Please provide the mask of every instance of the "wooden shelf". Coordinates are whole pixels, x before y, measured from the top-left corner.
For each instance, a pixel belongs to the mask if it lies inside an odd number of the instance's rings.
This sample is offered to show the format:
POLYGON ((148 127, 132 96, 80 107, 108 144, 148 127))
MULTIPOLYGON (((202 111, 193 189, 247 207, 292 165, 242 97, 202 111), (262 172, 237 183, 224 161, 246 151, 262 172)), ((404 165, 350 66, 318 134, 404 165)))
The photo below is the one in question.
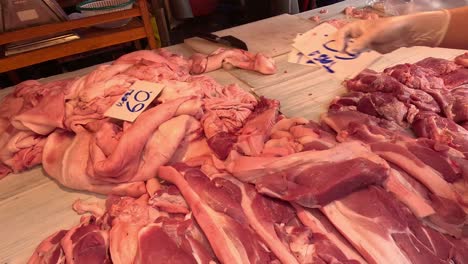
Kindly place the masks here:
POLYGON ((103 30, 92 30, 80 34, 80 39, 69 42, 19 54, 6 57, 0 60, 0 72, 4 72, 46 61, 80 53, 101 48, 136 40, 141 39, 146 37, 146 33, 140 21, 131 20, 129 24, 122 28, 117 29, 107 30, 103 35, 103 30), (43 55, 47 53, 47 57, 43 55))
POLYGON ((146 0, 138 0, 137 6, 131 9, 69 21, 48 24, 4 33, 0 34, 0 45, 14 42, 27 40, 67 31, 74 30, 80 35, 80 39, 65 43, 39 49, 10 56, 0 58, 0 73, 9 71, 39 63, 105 47, 146 38, 151 49, 156 49, 156 44, 146 3, 146 0), (114 29, 101 29, 93 28, 92 26, 103 23, 117 21, 126 18, 133 18, 126 26, 114 29))

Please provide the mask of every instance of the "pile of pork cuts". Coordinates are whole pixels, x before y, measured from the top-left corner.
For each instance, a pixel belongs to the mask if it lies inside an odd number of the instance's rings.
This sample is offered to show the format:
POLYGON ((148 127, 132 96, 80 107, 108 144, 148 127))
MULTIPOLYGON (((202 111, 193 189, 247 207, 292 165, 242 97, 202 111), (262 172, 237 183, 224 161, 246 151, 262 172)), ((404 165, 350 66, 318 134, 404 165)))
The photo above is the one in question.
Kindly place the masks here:
POLYGON ((222 51, 208 57, 197 55, 188 60, 162 50, 154 52, 141 51, 123 56, 111 65, 102 66, 81 78, 44 84, 33 81, 21 83, 1 104, 0 157, 5 172, 17 172, 41 163, 46 173, 65 187, 110 195, 104 206, 76 201, 72 209, 83 215, 79 225, 53 234, 41 243, 31 257, 30 263, 377 263, 468 263, 468 62, 466 53, 453 61, 429 58, 414 64, 403 64, 386 69, 382 73, 366 70, 345 84, 350 91, 332 101, 328 113, 324 113, 320 124, 303 118, 287 118, 279 114, 279 101, 262 98, 258 99, 234 85, 222 86, 209 77, 193 74, 216 68, 225 63, 265 73, 274 73, 274 66, 267 57, 236 51, 222 51), (112 120, 103 116, 104 111, 121 96, 137 79, 162 83, 167 86, 153 104, 132 123, 112 120))

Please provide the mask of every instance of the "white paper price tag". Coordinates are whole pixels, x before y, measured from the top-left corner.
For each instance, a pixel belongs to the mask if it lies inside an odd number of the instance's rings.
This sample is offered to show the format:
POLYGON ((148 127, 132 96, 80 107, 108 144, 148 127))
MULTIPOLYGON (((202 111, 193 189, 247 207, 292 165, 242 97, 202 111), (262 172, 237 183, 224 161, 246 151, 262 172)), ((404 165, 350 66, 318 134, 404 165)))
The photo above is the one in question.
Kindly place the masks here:
POLYGON ((133 122, 147 107, 160 93, 163 89, 165 85, 144 81, 136 81, 122 97, 116 102, 106 111, 104 115, 110 117, 127 121, 133 122))
POLYGON ((374 51, 367 51, 355 54, 348 52, 343 53, 338 51, 335 45, 335 41, 332 37, 337 30, 335 27, 327 23, 324 23, 296 38, 293 47, 300 51, 312 61, 340 80, 353 77, 366 68, 382 55, 374 51))
POLYGON ((292 49, 290 53, 288 55, 288 62, 293 63, 304 65, 306 66, 319 67, 319 66, 308 57, 298 50, 296 48, 292 47, 292 49))

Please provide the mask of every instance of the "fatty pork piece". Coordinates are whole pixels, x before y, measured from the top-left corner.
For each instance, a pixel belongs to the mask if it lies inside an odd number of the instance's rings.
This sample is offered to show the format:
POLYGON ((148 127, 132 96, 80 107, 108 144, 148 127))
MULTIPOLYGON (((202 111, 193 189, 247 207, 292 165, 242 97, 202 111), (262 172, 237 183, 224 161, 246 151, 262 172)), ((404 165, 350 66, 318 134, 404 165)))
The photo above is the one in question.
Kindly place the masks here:
POLYGON ((18 130, 10 125, 4 132, 0 134, 0 167, 5 168, 0 170, 0 177, 5 176, 11 172, 17 173, 35 166, 42 162, 42 154, 46 138, 45 136, 39 135, 31 131, 26 131, 18 130))
POLYGON ((110 253, 112 258, 112 262, 116 264, 135 263, 180 263, 181 259, 185 263, 208 263, 215 259, 211 249, 204 236, 190 216, 182 214, 169 216, 166 212, 159 211, 148 204, 149 197, 146 194, 136 199, 125 197, 113 197, 107 200, 108 215, 107 216, 111 222, 110 237, 110 253))
MULTIPOLYGON (((215 252, 222 263, 259 263, 270 262, 275 257, 262 250, 267 246, 282 263, 310 263, 321 262, 358 263, 360 262, 343 253, 342 249, 333 244, 327 237, 320 233, 316 233, 307 227, 301 224, 293 209, 288 203, 262 196, 256 192, 254 186, 241 182, 230 176, 226 175, 210 179, 197 168, 192 168, 179 164, 174 167, 162 167, 161 177, 177 184, 203 229, 211 243, 215 252), (232 254, 235 259, 225 258, 232 254)), ((350 256, 359 258, 357 254, 350 256)))
MULTIPOLYGON (((16 86, 14 91, 3 99, 0 104, 0 109, 2 113, 0 117, 8 118, 12 125, 19 130, 31 131, 40 135, 46 135, 50 133, 56 128, 63 128, 63 121, 65 113, 65 97, 68 92, 67 86, 74 80, 68 79, 42 84, 36 81, 26 81, 21 83, 16 86)), ((0 127, 0 132, 3 130, 0 127)))
POLYGON ((459 258, 467 250, 466 246, 451 242, 447 237, 429 228, 423 226, 418 219, 413 216, 410 211, 380 187, 370 185, 368 188, 357 191, 341 199, 324 206, 322 210, 328 218, 363 256, 369 263, 445 263, 449 262, 462 263, 467 261, 459 258))
POLYGON ((91 133, 84 131, 74 135, 70 132, 62 131, 56 131, 48 137, 44 147, 43 158, 43 168, 48 175, 66 187, 78 190, 84 190, 104 194, 108 194, 123 195, 137 197, 146 192, 144 182, 120 183, 96 184, 87 174, 86 170, 88 165, 90 145, 93 136, 91 133))
POLYGON ((239 149, 248 155, 259 155, 273 125, 276 121, 279 109, 279 101, 262 98, 257 102, 250 94, 246 95, 243 91, 243 98, 240 103, 236 103, 236 97, 232 98, 231 96, 227 98, 228 102, 224 102, 216 99, 210 100, 205 100, 205 105, 207 112, 202 120, 205 134, 208 139, 207 142, 217 157, 224 160, 233 148, 239 149))
POLYGON ((300 151, 317 150, 325 150, 334 147, 337 143, 334 133, 331 129, 325 127, 313 121, 302 118, 282 118, 274 125, 271 131, 270 138, 265 144, 265 147, 262 152, 262 156, 286 156, 300 151))
POLYGON ((274 74, 276 71, 276 66, 274 60, 260 53, 255 54, 239 49, 227 49, 221 48, 208 55, 197 53, 191 56, 190 59, 192 63, 191 72, 193 74, 199 74, 216 70, 229 65, 243 69, 255 71, 264 74, 274 74))
POLYGON ((169 152, 164 154, 160 153, 155 149, 151 147, 152 140, 156 140, 157 130, 160 125, 174 117, 180 105, 190 99, 186 97, 177 99, 166 103, 161 104, 142 113, 133 124, 119 135, 118 131, 114 131, 116 127, 110 124, 105 129, 102 127, 93 138, 89 150, 90 157, 87 169, 87 173, 93 180, 103 183, 122 183, 132 181, 142 181, 154 177, 157 169, 157 164, 152 163, 148 164, 147 160, 155 157, 155 155, 167 155, 166 160, 161 162, 163 164, 168 161, 176 149, 181 140, 185 134, 185 130, 179 129, 182 135, 178 135, 173 140, 177 141, 167 145, 169 152))
POLYGON ((283 157, 250 157, 242 156, 234 157, 227 162, 227 168, 235 177, 244 182, 254 183, 257 189, 261 193, 288 201, 293 201, 305 207, 318 207, 345 196, 357 190, 373 184, 382 184, 388 176, 389 166, 385 161, 373 153, 362 143, 357 141, 339 144, 331 149, 319 151, 305 151, 283 157))

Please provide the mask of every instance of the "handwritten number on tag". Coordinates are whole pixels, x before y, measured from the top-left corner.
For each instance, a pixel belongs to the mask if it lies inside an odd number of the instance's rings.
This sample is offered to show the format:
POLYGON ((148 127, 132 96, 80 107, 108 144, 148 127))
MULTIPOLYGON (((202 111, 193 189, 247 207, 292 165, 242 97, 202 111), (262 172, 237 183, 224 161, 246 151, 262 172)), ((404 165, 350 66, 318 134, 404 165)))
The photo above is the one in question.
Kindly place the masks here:
POLYGON ((332 43, 336 41, 334 40, 329 40, 323 44, 323 47, 327 50, 336 53, 340 54, 338 55, 333 56, 337 59, 342 60, 351 60, 355 59, 359 57, 360 53, 358 53, 354 54, 347 51, 348 42, 349 40, 346 41, 345 46, 345 50, 343 55, 337 52, 339 51, 328 46, 332 43))

